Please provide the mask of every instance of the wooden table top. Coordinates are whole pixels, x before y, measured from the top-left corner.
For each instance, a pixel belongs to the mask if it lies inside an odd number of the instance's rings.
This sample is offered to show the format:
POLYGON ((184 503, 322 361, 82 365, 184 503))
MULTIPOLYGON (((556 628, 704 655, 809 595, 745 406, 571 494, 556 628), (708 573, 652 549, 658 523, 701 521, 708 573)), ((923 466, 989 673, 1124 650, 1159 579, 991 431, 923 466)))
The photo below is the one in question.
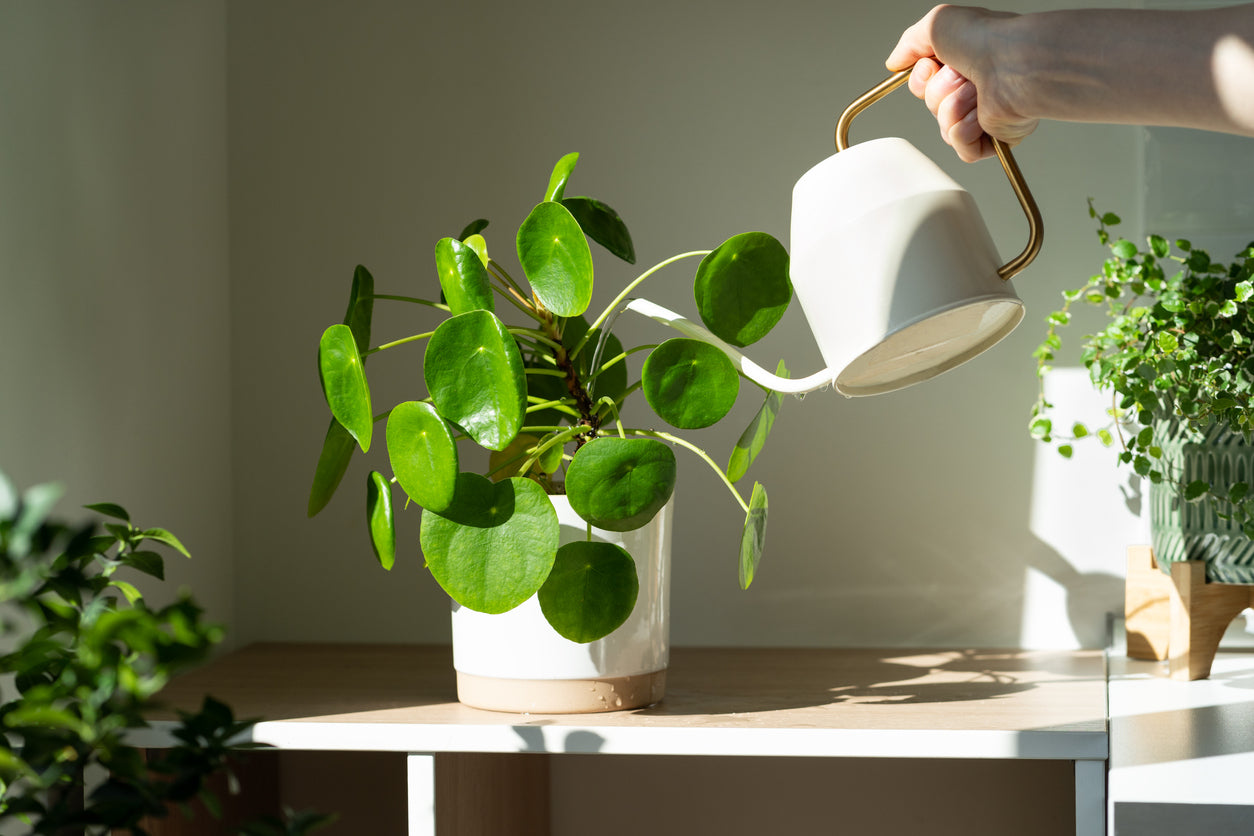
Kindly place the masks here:
POLYGON ((522 715, 475 710, 456 702, 451 649, 443 645, 275 644, 249 645, 173 682, 161 696, 171 708, 195 709, 206 692, 230 704, 238 717, 263 717, 254 737, 286 748, 416 751, 587 751, 632 753, 860 756, 1105 758, 1107 746, 1105 660, 1101 651, 672 648, 665 700, 649 708, 588 715, 522 715))

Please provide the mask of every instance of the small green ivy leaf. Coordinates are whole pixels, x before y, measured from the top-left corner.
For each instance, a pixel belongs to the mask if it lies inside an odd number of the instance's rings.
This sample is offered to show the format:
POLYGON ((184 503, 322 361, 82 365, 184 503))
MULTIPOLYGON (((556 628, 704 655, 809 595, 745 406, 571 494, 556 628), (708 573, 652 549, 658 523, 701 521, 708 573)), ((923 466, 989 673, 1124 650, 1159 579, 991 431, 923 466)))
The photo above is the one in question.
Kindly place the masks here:
POLYGON ((1238 306, 1236 300, 1227 300, 1219 307, 1216 315, 1221 318, 1229 318, 1235 315, 1238 311, 1238 306))
POLYGON ((1135 258, 1138 253, 1138 249, 1135 244, 1126 239, 1120 238, 1111 247, 1112 253, 1119 258, 1126 260, 1135 258))
POLYGON ((1210 490, 1210 486, 1208 482, 1203 480, 1196 480, 1191 482, 1186 486, 1184 495, 1186 500, 1193 501, 1198 499, 1210 490))
POLYGON ((1235 287, 1235 298, 1237 302, 1245 302, 1254 296, 1254 283, 1248 280, 1239 282, 1235 287))
POLYGON ((639 584, 635 562, 629 553, 620 546, 606 542, 575 541, 558 549, 552 570, 537 595, 543 616, 559 635, 573 642, 588 643, 605 637, 622 625, 630 615, 638 598, 639 584))
POLYGON ((1085 437, 1089 434, 1089 432, 1085 424, 1079 422, 1073 423, 1072 432, 1073 437, 1077 439, 1085 437))
POLYGON ((1064 444, 1059 446, 1057 449, 1058 453, 1064 458, 1069 459, 1073 456, 1073 449, 1071 445, 1064 444))
POLYGON ((1237 482, 1230 487, 1228 498, 1230 502, 1236 503, 1241 501, 1248 494, 1250 486, 1245 482, 1237 482))
POLYGON ((1169 253, 1169 246, 1167 240, 1161 236, 1157 235, 1150 235, 1149 240, 1151 250, 1156 257, 1161 258, 1166 258, 1169 253))
POLYGON ((1156 340, 1158 346, 1160 350, 1166 353, 1172 353, 1176 351, 1179 345, 1177 337, 1173 334, 1169 332, 1164 331, 1158 333, 1156 340))
POLYGON ((1044 417, 1034 417, 1029 424, 1029 432, 1032 438, 1039 440, 1044 440, 1049 437, 1052 431, 1052 421, 1044 417))
POLYGON ((371 544, 376 558, 383 569, 390 571, 395 561, 395 542, 396 536, 389 481, 377 471, 370 471, 367 482, 367 521, 371 544))

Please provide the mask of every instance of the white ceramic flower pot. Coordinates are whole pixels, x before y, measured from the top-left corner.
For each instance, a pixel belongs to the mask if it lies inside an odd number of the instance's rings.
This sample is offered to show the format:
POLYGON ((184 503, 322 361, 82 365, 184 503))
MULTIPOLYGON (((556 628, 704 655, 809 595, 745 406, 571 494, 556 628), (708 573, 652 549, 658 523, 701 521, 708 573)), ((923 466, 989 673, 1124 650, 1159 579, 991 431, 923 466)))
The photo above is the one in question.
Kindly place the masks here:
MULTIPOLYGON (((584 645, 562 638, 546 621, 535 596, 505 614, 489 615, 453 604, 453 646, 459 701, 475 707, 501 711, 532 713, 577 713, 621 710, 653 704, 663 697, 669 652, 669 568, 673 498, 648 525, 631 532, 613 532, 592 528, 592 538, 622 546, 635 559, 640 590, 635 608, 627 621, 609 636, 584 645)), ((587 524, 573 512, 565 496, 553 496, 563 544, 587 538, 587 524)))

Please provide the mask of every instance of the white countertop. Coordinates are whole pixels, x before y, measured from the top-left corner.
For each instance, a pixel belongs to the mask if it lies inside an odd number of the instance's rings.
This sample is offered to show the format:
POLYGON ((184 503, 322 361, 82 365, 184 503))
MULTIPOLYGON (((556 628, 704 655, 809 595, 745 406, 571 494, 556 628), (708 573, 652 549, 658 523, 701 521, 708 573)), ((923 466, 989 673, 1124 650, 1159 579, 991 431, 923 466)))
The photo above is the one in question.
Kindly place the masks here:
POLYGON ((1110 763, 1108 790, 1111 835, 1148 836, 1156 834, 1254 834, 1254 652, 1219 650, 1209 679, 1183 683, 1169 679, 1165 663, 1130 660, 1120 652, 1113 652, 1109 661, 1110 763))

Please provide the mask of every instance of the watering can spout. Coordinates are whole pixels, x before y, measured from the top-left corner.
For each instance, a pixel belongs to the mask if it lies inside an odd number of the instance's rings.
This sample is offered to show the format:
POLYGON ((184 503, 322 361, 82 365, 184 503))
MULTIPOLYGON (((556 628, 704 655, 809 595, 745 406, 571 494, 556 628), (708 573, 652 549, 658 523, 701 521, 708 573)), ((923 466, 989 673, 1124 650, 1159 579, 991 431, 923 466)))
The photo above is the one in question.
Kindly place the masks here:
POLYGON ((645 299, 638 298, 631 301, 625 309, 647 316, 692 338, 704 341, 718 348, 728 356, 738 371, 750 380, 770 390, 788 394, 803 394, 831 386, 837 375, 829 368, 803 378, 794 379, 781 377, 768 371, 744 355, 738 350, 700 325, 662 306, 645 299))

